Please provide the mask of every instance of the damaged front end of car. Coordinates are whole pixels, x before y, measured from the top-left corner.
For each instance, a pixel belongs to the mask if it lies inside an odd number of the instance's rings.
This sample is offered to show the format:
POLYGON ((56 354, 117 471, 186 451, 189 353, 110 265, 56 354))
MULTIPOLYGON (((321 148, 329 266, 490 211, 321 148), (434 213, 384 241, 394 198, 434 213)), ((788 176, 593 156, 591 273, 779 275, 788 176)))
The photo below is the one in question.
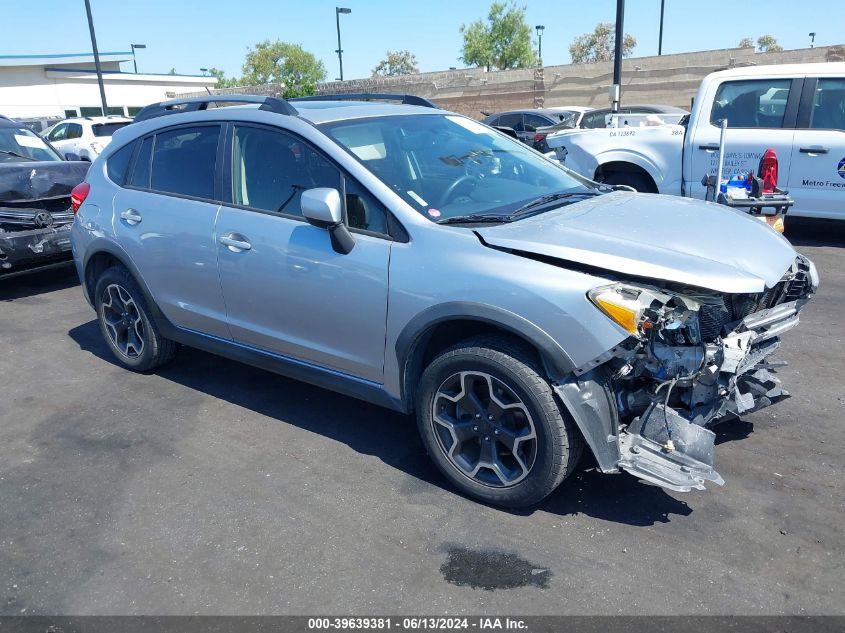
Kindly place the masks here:
POLYGON ((0 278, 70 260, 71 256, 70 230, 74 219, 74 214, 71 203, 71 189, 84 179, 88 168, 88 163, 54 161, 50 162, 22 163, 10 165, 0 165, 0 278))
POLYGON ((782 364, 769 359, 779 346, 779 335, 798 324, 798 312, 818 287, 818 276, 812 263, 799 255, 779 283, 759 294, 726 294, 678 286, 617 282, 594 289, 588 296, 595 306, 630 335, 622 343, 576 370, 567 380, 555 385, 555 390, 576 421, 603 472, 626 471, 644 480, 680 492, 704 488, 705 482, 724 483, 714 467, 714 433, 708 428, 721 421, 764 408, 788 395, 773 372, 782 364))

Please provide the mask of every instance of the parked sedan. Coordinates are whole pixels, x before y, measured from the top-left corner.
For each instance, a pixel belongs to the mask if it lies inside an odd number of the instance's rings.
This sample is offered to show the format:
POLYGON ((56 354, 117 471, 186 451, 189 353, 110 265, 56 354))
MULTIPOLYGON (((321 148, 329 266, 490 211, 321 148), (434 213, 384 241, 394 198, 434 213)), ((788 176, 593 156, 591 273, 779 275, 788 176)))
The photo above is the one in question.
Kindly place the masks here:
POLYGON ((81 160, 90 161, 97 157, 110 142, 113 133, 119 129, 131 123, 133 119, 117 116, 106 117, 87 117, 67 119, 56 124, 46 133, 45 138, 57 148, 65 158, 68 153, 77 155, 81 160))
POLYGON ((525 109, 491 114, 484 119, 482 123, 498 128, 510 128, 514 130, 518 138, 529 146, 539 149, 536 144, 546 138, 543 134, 541 139, 537 133, 537 129, 556 125, 568 120, 571 116, 570 112, 551 109, 525 109))

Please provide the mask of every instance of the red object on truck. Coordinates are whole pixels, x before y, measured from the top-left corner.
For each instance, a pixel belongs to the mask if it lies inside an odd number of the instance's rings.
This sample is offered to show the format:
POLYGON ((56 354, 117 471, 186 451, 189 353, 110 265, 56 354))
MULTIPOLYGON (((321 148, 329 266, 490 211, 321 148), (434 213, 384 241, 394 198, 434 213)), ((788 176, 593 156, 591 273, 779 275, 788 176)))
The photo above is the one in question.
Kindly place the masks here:
POLYGON ((778 174, 778 160, 774 149, 770 148, 764 152, 759 165, 757 176, 763 180, 763 193, 772 193, 777 186, 778 174))

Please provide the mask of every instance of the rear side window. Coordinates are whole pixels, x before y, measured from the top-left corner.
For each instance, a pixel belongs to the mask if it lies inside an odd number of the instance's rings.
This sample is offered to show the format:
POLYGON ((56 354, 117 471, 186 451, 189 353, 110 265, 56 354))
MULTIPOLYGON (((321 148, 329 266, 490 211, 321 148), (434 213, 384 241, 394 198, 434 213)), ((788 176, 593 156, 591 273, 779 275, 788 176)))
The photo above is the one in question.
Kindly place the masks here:
POLYGON ((540 116, 529 114, 524 114, 524 129, 528 132, 534 132, 538 128, 552 125, 552 123, 540 116))
POLYGON ((127 185, 139 188, 148 189, 150 184, 150 167, 153 139, 152 137, 147 137, 142 143, 136 159, 132 168, 132 172, 127 182, 127 185))
POLYGON ((497 124, 498 126, 509 127, 517 131, 523 131, 522 114, 505 114, 500 117, 497 124))
POLYGON ((115 123, 96 124, 92 126, 92 130, 95 137, 111 137, 115 131, 129 124, 128 122, 113 122, 115 123))
POLYGON ((596 112, 585 114, 581 123, 581 128, 589 129, 606 128, 606 111, 596 111, 596 112))
POLYGON ((134 142, 123 147, 115 152, 108 158, 107 165, 107 173, 110 180, 121 186, 125 182, 126 176, 135 145, 134 142))
POLYGON ((170 130, 156 134, 153 155, 150 188, 155 191, 208 199, 214 199, 215 169, 220 126, 203 126, 170 130))
POLYGON ((727 119, 729 128, 782 128, 792 79, 763 79, 725 82, 718 88, 711 112, 710 122, 715 125, 720 125, 723 119, 727 119))
POLYGON ((828 129, 845 130, 845 79, 833 78, 835 79, 819 79, 815 93, 810 122, 810 129, 828 129))
POLYGON ((68 123, 67 126, 67 130, 66 134, 65 139, 74 139, 81 138, 83 130, 81 125, 76 123, 68 123))

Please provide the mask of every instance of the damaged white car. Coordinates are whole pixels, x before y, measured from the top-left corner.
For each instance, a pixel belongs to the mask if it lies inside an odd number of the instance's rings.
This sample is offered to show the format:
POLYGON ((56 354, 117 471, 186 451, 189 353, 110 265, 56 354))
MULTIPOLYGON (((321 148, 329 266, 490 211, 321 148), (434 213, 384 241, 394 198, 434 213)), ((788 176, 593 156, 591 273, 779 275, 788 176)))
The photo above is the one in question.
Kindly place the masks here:
POLYGON ((207 108, 214 96, 152 105, 119 132, 74 193, 80 208, 71 234, 76 265, 105 340, 120 364, 145 372, 173 359, 179 343, 205 349, 407 413, 415 413, 425 447, 442 473, 465 493, 501 506, 523 506, 543 500, 574 469, 585 443, 604 473, 627 472, 679 492, 722 481, 714 468, 713 423, 769 405, 785 394, 772 372, 779 336, 798 322, 798 312, 819 284, 814 266, 767 226, 727 207, 693 200, 612 190, 574 175, 516 141, 473 120, 435 108, 418 98, 400 97, 408 106, 322 96, 316 102, 227 95, 226 101, 244 106, 207 108))

